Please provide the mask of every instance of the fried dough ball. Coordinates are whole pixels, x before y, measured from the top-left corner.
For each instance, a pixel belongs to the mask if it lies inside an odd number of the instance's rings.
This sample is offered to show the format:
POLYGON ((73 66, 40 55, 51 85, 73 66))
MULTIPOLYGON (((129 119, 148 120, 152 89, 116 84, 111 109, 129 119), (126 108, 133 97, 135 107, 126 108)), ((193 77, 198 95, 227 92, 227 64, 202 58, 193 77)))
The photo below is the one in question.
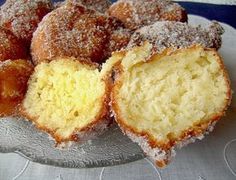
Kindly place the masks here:
POLYGON ((108 10, 112 3, 108 0, 68 0, 65 2, 80 4, 90 9, 93 9, 101 13, 105 13, 108 10))
POLYGON ((21 39, 30 44, 33 32, 35 31, 38 25, 38 24, 47 13, 51 11, 53 7, 51 1, 49 0, 6 0, 6 2, 1 6, 0 13, 0 25, 8 29, 13 32, 14 35, 20 39, 21 39))
POLYGON ((27 89, 27 82, 30 76, 33 71, 33 67, 31 63, 26 60, 21 59, 19 60, 8 60, 0 63, 0 117, 13 115, 18 112, 17 111, 17 107, 21 102, 23 99, 27 89))
POLYGON ((187 14, 185 10, 178 4, 172 2, 168 0, 145 0, 147 1, 139 0, 119 0, 111 6, 108 11, 108 14, 112 16, 117 18, 123 22, 127 28, 134 30, 147 25, 150 25, 157 21, 164 21, 162 20, 171 21, 175 21, 186 22, 187 20, 187 14))
POLYGON ((82 60, 96 62, 100 63, 110 56, 112 52, 126 46, 128 44, 131 33, 129 30, 125 30, 122 26, 117 20, 101 14, 93 10, 87 9, 83 6, 75 4, 67 4, 59 8, 48 14, 39 25, 38 29, 35 32, 32 40, 31 49, 32 58, 34 63, 37 64, 42 61, 49 61, 55 57, 74 57, 82 60))
POLYGON ((11 33, 10 31, 5 29, 1 27, 0 28, 0 62, 3 61, 10 59, 13 60, 23 58, 21 59, 27 58, 28 54, 27 53, 27 48, 25 44, 11 33))
POLYGON ((126 48, 127 44, 128 43, 129 43, 132 33, 129 29, 122 28, 118 28, 118 29, 113 31, 111 35, 109 43, 109 47, 107 57, 110 57, 111 53, 117 50, 120 50, 126 48))
POLYGON ((218 22, 214 21, 210 23, 207 27, 197 26, 188 25, 187 23, 176 22, 164 21, 160 21, 162 22, 157 22, 152 25, 142 27, 134 32, 128 45, 128 49, 142 44, 147 41, 153 45, 153 52, 161 52, 167 48, 182 48, 190 46, 195 44, 199 44, 205 47, 210 48, 214 48, 218 50, 221 46, 222 42, 222 37, 221 37, 224 32, 223 28, 218 22))
POLYGON ((139 144, 147 156, 155 162, 157 166, 164 167, 170 162, 175 153, 175 149, 183 146, 202 138, 212 130, 221 117, 223 117, 231 102, 232 94, 229 78, 221 57, 215 49, 208 49, 201 46, 194 46, 177 50, 167 49, 161 53, 151 54, 152 44, 146 43, 142 46, 137 47, 125 52, 114 53, 110 59, 121 59, 114 72, 116 78, 113 86, 111 95, 112 107, 115 119, 123 131, 130 139, 139 144))
POLYGON ((60 59, 55 59, 48 63, 44 62, 36 66, 35 70, 30 79, 28 89, 20 109, 21 114, 36 125, 36 127, 50 134, 55 140, 57 144, 67 143, 71 141, 75 141, 81 143, 84 141, 100 134, 106 130, 111 122, 109 115, 109 99, 110 95, 109 78, 106 73, 101 73, 95 64, 83 63, 73 58, 58 58, 60 59))

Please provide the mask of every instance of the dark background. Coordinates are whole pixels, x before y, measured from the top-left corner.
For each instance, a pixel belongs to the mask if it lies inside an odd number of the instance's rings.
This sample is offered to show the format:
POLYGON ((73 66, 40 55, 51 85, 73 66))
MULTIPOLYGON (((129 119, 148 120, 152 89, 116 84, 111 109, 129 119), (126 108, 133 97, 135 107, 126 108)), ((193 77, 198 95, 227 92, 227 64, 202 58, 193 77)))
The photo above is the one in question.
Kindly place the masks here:
MULTIPOLYGON (((202 16, 207 18, 211 20, 215 20, 219 21, 224 22, 236 28, 236 6, 224 5, 220 5, 201 3, 183 2, 179 2, 187 11, 189 14, 193 14, 202 16)), ((0 0, 0 4, 2 4, 6 1, 4 0, 0 0)), ((61 1, 59 0, 53 0, 56 2, 61 1)), ((114 2, 117 0, 111 0, 114 2)))

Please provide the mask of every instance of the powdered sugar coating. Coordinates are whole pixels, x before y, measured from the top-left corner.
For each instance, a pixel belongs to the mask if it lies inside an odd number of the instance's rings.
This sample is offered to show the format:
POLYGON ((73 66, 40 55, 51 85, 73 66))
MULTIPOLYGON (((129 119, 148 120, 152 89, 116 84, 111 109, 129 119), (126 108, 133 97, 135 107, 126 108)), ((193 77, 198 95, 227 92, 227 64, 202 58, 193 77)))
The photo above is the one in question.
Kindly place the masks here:
MULTIPOLYGON (((91 127, 90 128, 80 132, 75 132, 75 136, 77 137, 78 141, 74 141, 62 142, 62 143, 57 145, 57 148, 63 149, 67 149, 72 147, 74 145, 82 144, 89 140, 91 140, 101 135, 106 131, 107 131, 110 126, 112 122, 110 118, 108 118, 106 119, 100 120, 99 122, 95 124, 91 127)), ((54 140, 55 142, 55 140, 49 133, 49 139, 54 140)))
POLYGON ((178 148, 179 149, 183 147, 189 145, 187 144, 193 143, 197 140, 203 140, 205 136, 206 135, 207 135, 214 130, 215 124, 216 126, 217 121, 215 121, 210 123, 209 123, 207 128, 204 133, 200 134, 197 136, 189 136, 182 140, 183 141, 177 142, 177 143, 174 148, 178 148))
POLYGON ((105 13, 111 5, 112 3, 108 0, 66 0, 67 2, 76 4, 83 5, 87 8, 95 10, 101 13, 105 13))
MULTIPOLYGON (((158 161, 160 162, 164 160, 170 161, 175 155, 175 152, 173 147, 170 151, 165 151, 157 147, 156 148, 152 148, 148 142, 148 138, 144 136, 140 136, 134 133, 129 130, 124 128, 118 123, 118 125, 124 134, 128 136, 131 140, 139 145, 147 156, 153 161, 156 163, 158 161)), ((112 102, 109 104, 110 108, 110 113, 111 117, 114 117, 114 119, 117 119, 117 116, 115 112, 112 107, 112 102)))
POLYGON ((107 52, 107 56, 108 58, 111 54, 113 52, 117 50, 121 50, 126 48, 130 40, 131 36, 133 32, 128 29, 122 27, 118 27, 116 30, 112 31, 110 38, 109 44, 108 47, 109 47, 107 52))
POLYGON ((0 69, 1 71, 4 67, 9 65, 10 63, 11 65, 12 60, 8 59, 9 60, 6 60, 0 63, 0 69))
POLYGON ((29 44, 33 33, 37 27, 38 23, 40 22, 44 15, 51 11, 52 7, 52 4, 50 0, 6 0, 6 2, 1 6, 0 13, 0 25, 12 31, 15 36, 27 42, 29 44))
POLYGON ((142 149, 147 156, 150 157, 151 160, 155 162, 160 162, 165 160, 166 161, 170 161, 172 157, 176 156, 175 155, 175 152, 173 148, 168 151, 163 150, 157 147, 155 148, 153 148, 149 145, 148 140, 147 138, 142 136, 138 136, 135 134, 129 131, 125 130, 123 130, 124 134, 126 134, 133 142, 138 143, 138 144, 142 149))
POLYGON ((173 49, 180 48, 184 48, 190 46, 194 44, 199 44, 205 47, 209 48, 213 48, 220 49, 222 42, 221 34, 222 35, 224 31, 220 24, 215 21, 211 23, 209 27, 203 28, 200 26, 194 27, 189 25, 185 23, 177 22, 161 21, 163 22, 156 22, 154 25, 146 26, 136 31, 132 36, 128 46, 130 48, 134 46, 139 45, 148 40, 153 46, 153 52, 160 52, 167 48, 173 47, 173 49))
POLYGON ((178 4, 168 0, 145 0, 147 1, 139 0, 119 0, 111 6, 108 12, 110 15, 117 18, 123 22, 127 28, 134 29, 132 30, 137 29, 146 25, 150 25, 157 21, 169 20, 170 21, 177 21, 186 22, 187 20, 187 14, 183 8, 178 4))
POLYGON ((147 156, 158 165, 158 164, 165 165, 163 166, 167 165, 162 163, 169 163, 175 157, 177 148, 179 149, 183 147, 189 145, 187 144, 193 143, 197 140, 201 140, 205 137, 204 136, 209 134, 214 128, 216 124, 216 120, 215 122, 209 123, 208 127, 205 131, 204 133, 200 134, 197 136, 189 136, 184 139, 180 141, 176 142, 176 144, 168 150, 164 150, 157 147, 156 148, 152 148, 148 142, 148 138, 147 138, 143 136, 139 136, 126 129, 125 129, 120 126, 121 128, 123 133, 128 136, 131 140, 139 145, 147 156))
POLYGON ((21 41, 16 37, 8 30, 4 29, 0 27, 0 61, 4 61, 9 59, 13 60, 18 59, 23 59, 27 58, 27 49, 24 43, 21 41))
POLYGON ((111 53, 112 51, 119 50, 121 45, 125 46, 129 43, 129 38, 131 34, 127 33, 118 33, 120 38, 114 38, 113 34, 117 32, 121 32, 125 31, 121 25, 118 21, 105 15, 98 13, 93 10, 87 9, 83 6, 73 4, 67 4, 50 13, 44 17, 38 28, 35 32, 33 36, 31 47, 31 51, 32 57, 36 65, 40 61, 48 60, 48 61, 54 57, 75 57, 81 60, 91 61, 96 62, 101 62, 107 58, 111 53), (117 39, 122 39, 122 44, 120 41, 116 42, 117 39), (127 39, 124 43, 123 39, 127 39))

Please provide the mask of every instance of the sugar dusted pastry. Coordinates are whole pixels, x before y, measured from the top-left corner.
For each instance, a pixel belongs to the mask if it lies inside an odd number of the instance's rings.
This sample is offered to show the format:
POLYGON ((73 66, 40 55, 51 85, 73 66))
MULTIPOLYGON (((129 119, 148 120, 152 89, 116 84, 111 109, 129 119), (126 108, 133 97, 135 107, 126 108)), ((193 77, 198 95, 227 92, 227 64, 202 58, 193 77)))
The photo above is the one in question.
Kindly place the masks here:
POLYGON ((48 62, 43 62, 36 66, 35 70, 30 79, 28 85, 28 89, 25 98, 22 103, 21 108, 21 114, 29 120, 35 123, 38 128, 49 133, 55 140, 57 144, 61 144, 76 141, 81 142, 94 136, 100 134, 105 130, 111 122, 109 116, 108 106, 110 95, 110 87, 109 78, 104 72, 103 74, 98 71, 97 65, 93 64, 82 63, 73 58, 59 58, 47 63, 48 62))
POLYGON ((1 43, 0 50, 0 62, 3 61, 11 59, 11 60, 22 59, 20 58, 25 59, 29 57, 27 47, 23 41, 19 39, 10 31, 4 28, 0 27, 0 45, 1 43))
POLYGON ((30 44, 33 32, 35 31, 39 23, 45 15, 53 9, 52 2, 49 0, 6 0, 6 2, 1 6, 0 13, 0 25, 10 30, 17 38, 22 40, 29 45, 30 44))
POLYGON ((105 13, 108 10, 112 3, 110 2, 112 1, 106 0, 67 0, 64 2, 69 3, 80 4, 86 7, 86 8, 93 9, 101 13, 105 13))
POLYGON ((26 60, 21 59, 17 60, 9 60, 2 62, 0 62, 0 117, 16 115, 18 114, 18 108, 24 97, 27 90, 27 83, 30 76, 33 71, 33 67, 31 63, 26 60))
POLYGON ((134 48, 126 52, 113 53, 113 59, 123 57, 120 63, 116 62, 115 71, 115 81, 112 93, 112 106, 116 121, 127 136, 140 145, 143 150, 158 166, 162 167, 166 166, 175 154, 175 148, 180 147, 203 137, 204 134, 212 130, 217 121, 224 115, 226 110, 230 103, 231 97, 231 91, 229 79, 221 58, 219 54, 213 49, 205 49, 200 46, 194 46, 180 49, 175 51, 168 49, 160 54, 151 54, 152 45, 146 42, 143 46, 134 48))
POLYGON ((124 23, 126 27, 130 29, 135 30, 141 27, 155 23, 157 21, 175 21, 186 22, 187 20, 187 14, 185 10, 178 4, 168 0, 144 0, 146 1, 140 0, 119 0, 113 4, 108 10, 108 14, 120 20, 124 23))
POLYGON ((153 45, 153 52, 160 52, 168 48, 182 48, 190 46, 195 44, 199 44, 205 47, 210 48, 214 48, 218 50, 221 46, 222 42, 222 37, 221 37, 224 32, 223 28, 218 22, 214 21, 206 27, 196 26, 189 25, 185 23, 177 22, 161 21, 163 22, 157 22, 152 25, 143 27, 135 31, 135 32, 132 36, 128 46, 130 48, 140 45, 147 41, 153 45))
POLYGON ((56 9, 45 17, 40 24, 33 37, 31 47, 31 52, 34 63, 37 64, 43 61, 49 61, 56 57, 74 57, 84 61, 96 62, 100 63, 105 61, 110 56, 112 52, 126 46, 129 42, 131 33, 122 26, 122 24, 115 19, 99 13, 93 10, 87 9, 83 6, 76 4, 71 4, 69 3, 56 9))

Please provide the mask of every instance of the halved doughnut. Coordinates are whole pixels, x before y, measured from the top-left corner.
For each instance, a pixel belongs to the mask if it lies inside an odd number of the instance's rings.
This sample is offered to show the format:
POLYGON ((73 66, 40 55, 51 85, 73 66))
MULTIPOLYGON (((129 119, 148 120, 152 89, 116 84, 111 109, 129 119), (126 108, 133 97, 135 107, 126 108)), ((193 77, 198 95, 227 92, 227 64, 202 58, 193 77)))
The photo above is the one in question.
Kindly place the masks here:
POLYGON ((35 123, 38 128, 47 132, 53 137, 58 144, 65 143, 72 141, 82 141, 89 138, 93 135, 101 134, 108 126, 110 122, 108 106, 109 98, 109 79, 106 75, 99 72, 96 64, 88 64, 82 63, 73 58, 58 58, 48 63, 44 62, 36 66, 35 70, 30 79, 27 93, 21 107, 21 114, 35 123))
MULTIPOLYGON (((152 48, 151 44, 145 43, 143 46, 134 48, 124 54, 121 62, 116 68, 115 82, 112 92, 112 107, 117 121, 122 130, 126 134, 135 142, 139 143, 145 153, 161 167, 167 165, 174 153, 175 147, 184 145, 195 140, 202 137, 206 132, 211 131, 215 124, 225 113, 231 99, 231 93, 230 82, 221 58, 219 54, 213 49, 205 49, 200 46, 195 46, 173 51, 170 49, 165 51, 161 54, 157 54, 151 55, 152 48)), ((116 52, 113 56, 117 56, 116 52)))

